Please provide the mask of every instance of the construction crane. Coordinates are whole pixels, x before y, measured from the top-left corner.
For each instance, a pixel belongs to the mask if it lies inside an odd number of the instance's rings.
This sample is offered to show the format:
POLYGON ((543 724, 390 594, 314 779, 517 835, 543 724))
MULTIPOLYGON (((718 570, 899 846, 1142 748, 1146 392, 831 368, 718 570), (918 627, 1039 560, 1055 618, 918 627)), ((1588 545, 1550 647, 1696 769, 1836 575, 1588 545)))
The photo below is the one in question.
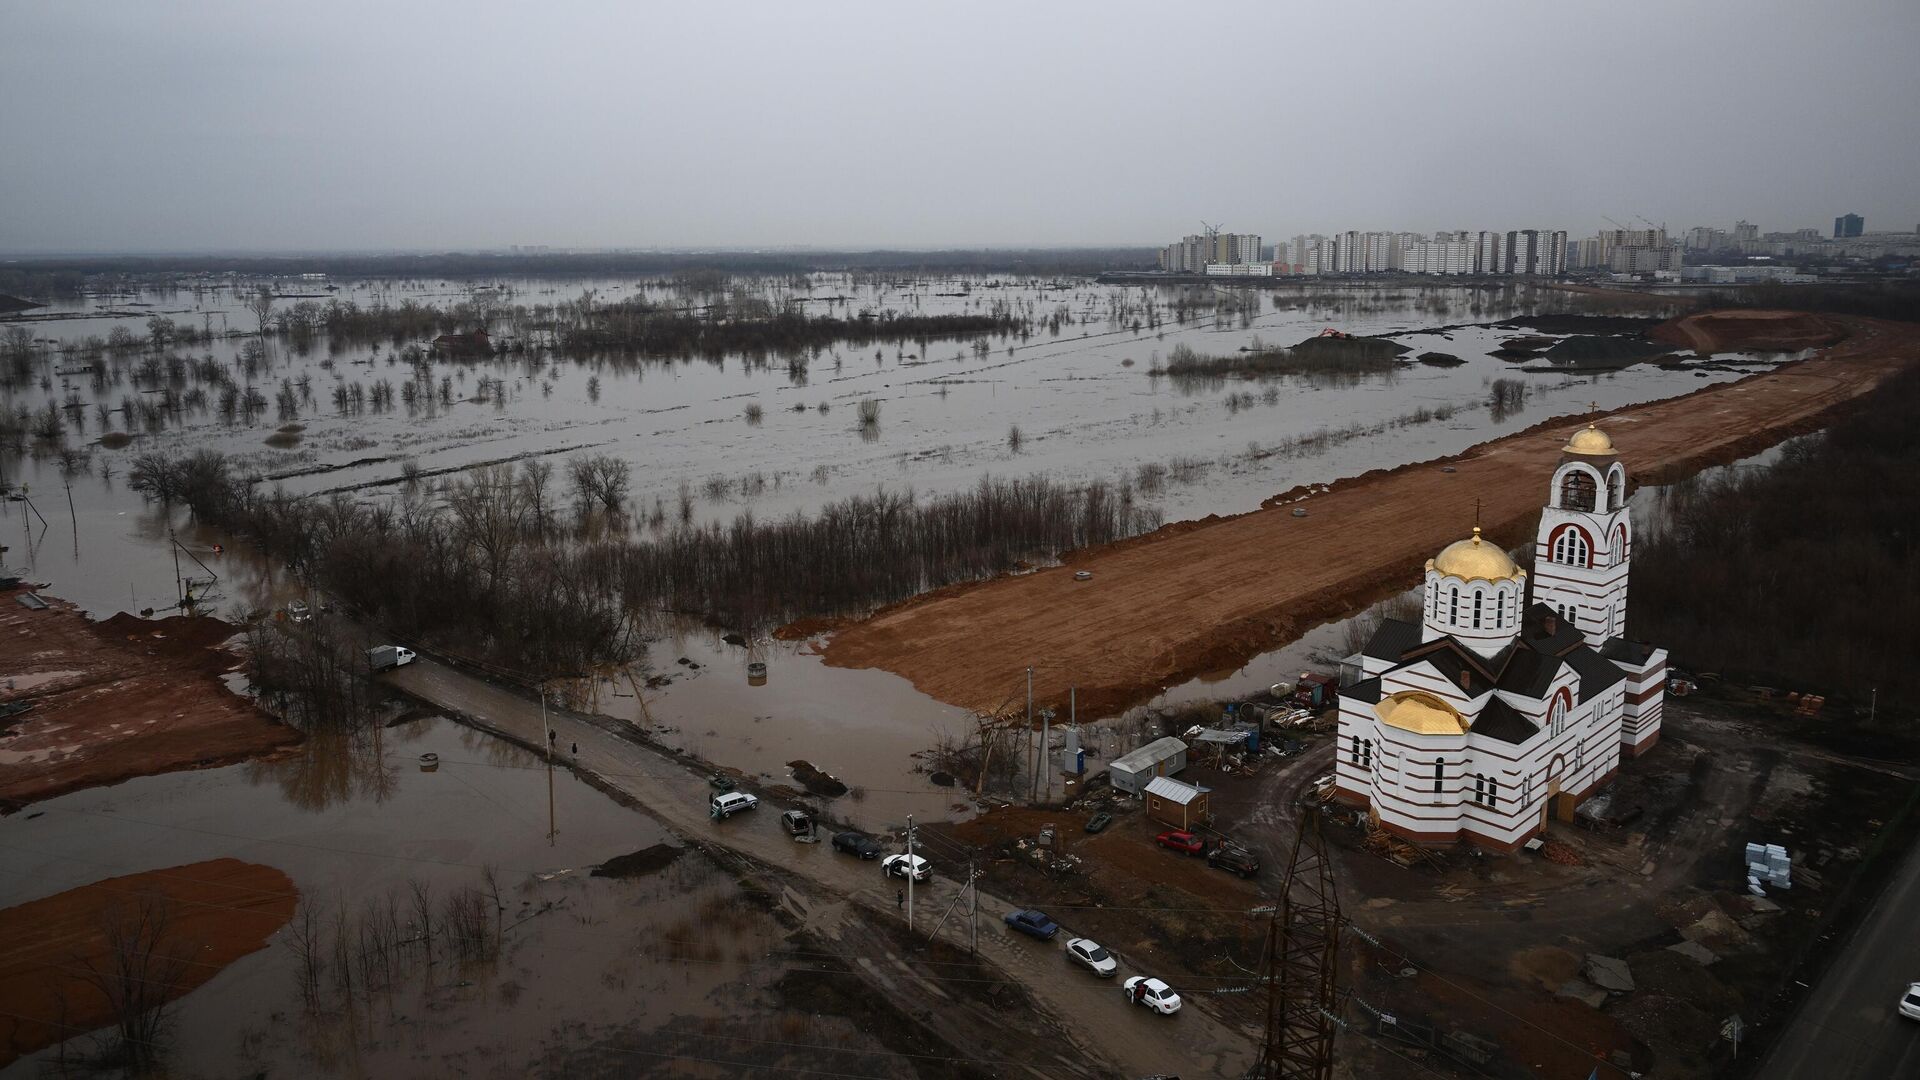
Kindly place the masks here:
POLYGON ((1335 1031, 1337 956, 1341 917, 1330 863, 1325 848, 1318 805, 1304 807, 1280 894, 1270 916, 1262 973, 1268 992, 1265 1043, 1248 1080, 1331 1080, 1335 1031))

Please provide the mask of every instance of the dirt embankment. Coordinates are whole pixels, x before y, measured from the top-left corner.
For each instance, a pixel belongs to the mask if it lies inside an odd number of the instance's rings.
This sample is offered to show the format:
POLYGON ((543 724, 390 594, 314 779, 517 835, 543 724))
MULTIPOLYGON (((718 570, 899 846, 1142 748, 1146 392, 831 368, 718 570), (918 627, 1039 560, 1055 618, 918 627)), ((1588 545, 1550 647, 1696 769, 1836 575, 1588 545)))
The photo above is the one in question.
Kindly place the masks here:
POLYGON ((1649 333, 1657 341, 1689 347, 1703 355, 1733 351, 1793 351, 1830 346, 1846 338, 1850 330, 1844 319, 1802 312, 1769 310, 1722 310, 1695 314, 1665 322, 1649 333))
POLYGON ((220 677, 238 667, 238 657, 221 646, 235 631, 214 617, 180 616, 148 621, 124 613, 93 624, 70 605, 48 598, 48 610, 33 611, 14 602, 15 590, 0 594, 0 703, 26 703, 28 710, 0 723, 0 808, 7 809, 79 789, 174 770, 232 763, 295 744, 301 736, 225 688, 220 677))
POLYGON ((116 1022, 113 1010, 92 971, 120 971, 119 955, 144 960, 142 967, 127 967, 140 986, 164 985, 166 999, 182 997, 240 958, 266 946, 268 939, 292 918, 298 894, 291 880, 276 868, 226 858, 103 880, 0 911, 0 1069, 27 1053, 116 1022), (160 933, 140 936, 154 947, 131 952, 110 947, 111 928, 126 927, 143 909, 158 912, 160 933))
MULTIPOLYGON (((1563 444, 1580 420, 1568 416, 1474 448, 1456 457, 1370 473, 1315 493, 1293 491, 1248 514, 1173 524, 1146 536, 1070 554, 1061 568, 942 589, 886 609, 835 633, 823 652, 830 665, 890 669, 938 700, 969 708, 993 709, 1024 688, 1025 670, 1032 664, 1036 699, 1063 706, 1070 686, 1078 686, 1079 707, 1098 716, 1148 699, 1163 689, 1210 671, 1230 670, 1320 624, 1413 585, 1425 560, 1470 531, 1476 498, 1488 536, 1504 546, 1527 544, 1563 444)), ((1853 317, 1822 317, 1817 321, 1848 336, 1813 358, 1674 399, 1621 410, 1603 419, 1629 470, 1639 482, 1661 482, 1757 452, 1788 436, 1818 429, 1832 411, 1868 391, 1920 354, 1920 326, 1853 317)), ((1773 329, 1797 338, 1807 327, 1782 320, 1773 329)), ((1750 329, 1739 339, 1746 348, 1762 338, 1750 329)))

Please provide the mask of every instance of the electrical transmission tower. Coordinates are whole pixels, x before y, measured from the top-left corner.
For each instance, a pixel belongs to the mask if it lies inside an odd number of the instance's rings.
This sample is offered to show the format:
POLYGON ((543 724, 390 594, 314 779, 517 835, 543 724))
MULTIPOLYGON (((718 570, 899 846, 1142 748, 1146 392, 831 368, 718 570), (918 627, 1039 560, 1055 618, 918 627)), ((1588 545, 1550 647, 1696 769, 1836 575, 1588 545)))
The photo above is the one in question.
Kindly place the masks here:
POLYGON ((1335 1027, 1335 984, 1340 915, 1331 864, 1325 850, 1319 807, 1304 807, 1280 895, 1270 917, 1263 967, 1268 993, 1265 1044, 1248 1080, 1329 1080, 1332 1074, 1335 1027))

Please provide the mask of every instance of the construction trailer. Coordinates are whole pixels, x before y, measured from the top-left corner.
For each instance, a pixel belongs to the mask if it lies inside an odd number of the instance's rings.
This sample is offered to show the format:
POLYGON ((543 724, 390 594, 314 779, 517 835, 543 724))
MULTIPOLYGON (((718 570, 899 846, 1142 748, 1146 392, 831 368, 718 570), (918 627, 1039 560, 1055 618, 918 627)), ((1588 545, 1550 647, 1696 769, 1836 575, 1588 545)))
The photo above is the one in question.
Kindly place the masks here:
POLYGON ((1146 812, 1150 820, 1184 831, 1189 830, 1209 820, 1207 790, 1166 776, 1151 779, 1145 788, 1146 812))
POLYGON ((1112 786, 1117 791, 1136 796, 1142 795, 1148 782, 1156 777, 1176 774, 1187 766, 1188 745, 1177 737, 1168 736, 1147 744, 1113 760, 1107 768, 1112 786))

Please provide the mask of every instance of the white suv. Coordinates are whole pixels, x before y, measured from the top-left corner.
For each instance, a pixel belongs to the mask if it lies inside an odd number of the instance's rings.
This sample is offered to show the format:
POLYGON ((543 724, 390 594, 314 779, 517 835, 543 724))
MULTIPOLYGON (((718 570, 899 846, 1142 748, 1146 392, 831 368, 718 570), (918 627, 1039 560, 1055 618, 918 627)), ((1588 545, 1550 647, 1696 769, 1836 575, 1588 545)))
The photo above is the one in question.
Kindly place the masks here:
POLYGON ((712 813, 715 818, 723 820, 737 812, 751 810, 757 807, 757 797, 751 794, 736 792, 728 792, 713 796, 711 800, 712 813))
POLYGON ((1909 985, 1900 1000, 1898 1011, 1902 1016, 1913 1019, 1920 1020, 1920 982, 1916 982, 1909 985))
POLYGON ((890 856, 882 861, 883 873, 889 877, 911 877, 915 882, 927 881, 931 872, 931 865, 929 861, 917 855, 908 855, 903 853, 890 856))

